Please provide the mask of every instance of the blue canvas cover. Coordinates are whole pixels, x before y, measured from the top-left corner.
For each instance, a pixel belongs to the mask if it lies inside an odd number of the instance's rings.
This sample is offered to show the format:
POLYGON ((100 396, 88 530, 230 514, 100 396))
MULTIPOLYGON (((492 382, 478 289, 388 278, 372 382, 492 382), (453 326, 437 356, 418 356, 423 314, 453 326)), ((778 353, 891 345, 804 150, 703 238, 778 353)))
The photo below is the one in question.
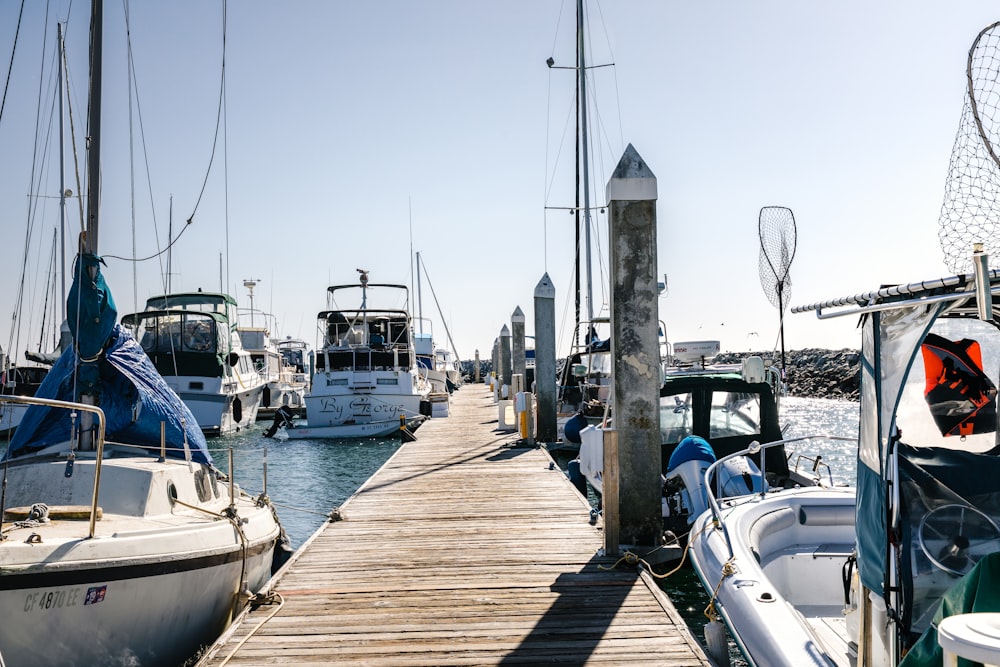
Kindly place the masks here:
MULTIPOLYGON (((913 363, 922 342, 942 307, 913 306, 869 314, 864 319, 862 330, 862 344, 859 449, 857 470, 856 523, 859 573, 862 583, 872 590, 884 595, 888 553, 888 486, 886 478, 899 432, 896 413, 913 363)), ((922 395, 923 381, 920 377, 920 401, 929 420, 930 414, 922 395)), ((911 433, 908 423, 903 429, 905 434, 911 433)))
POLYGON ((78 400, 81 395, 99 391, 97 360, 116 323, 117 312, 113 297, 100 269, 103 260, 99 257, 89 254, 78 255, 74 265, 74 279, 67 300, 67 319, 80 360, 76 396, 68 400, 78 400))
POLYGON ((710 464, 716 462, 716 456, 714 451, 710 444, 703 438, 699 436, 686 436, 678 445, 670 456, 667 468, 668 472, 685 462, 693 460, 702 461, 706 462, 710 464))
MULTIPOLYGON (((205 438, 193 414, 159 374, 141 347, 126 329, 116 324, 107 349, 98 364, 101 390, 99 404, 106 416, 106 440, 148 447, 158 453, 160 445, 160 422, 165 422, 166 452, 168 456, 184 458, 183 439, 185 433, 193 462, 212 464, 205 438), (179 421, 183 418, 185 422, 183 430, 179 421)), ((26 412, 12 439, 5 458, 14 458, 69 439, 71 426, 67 410, 32 404, 26 412)), ((77 358, 74 348, 68 348, 51 369, 36 393, 36 397, 73 401, 74 397, 73 373, 77 358)))
MULTIPOLYGON (((193 461, 212 465, 205 438, 190 410, 168 385, 130 333, 114 321, 116 313, 112 296, 99 271, 100 258, 85 254, 76 264, 85 269, 76 273, 69 299, 70 322, 81 322, 80 331, 74 331, 75 345, 66 350, 48 373, 35 397, 76 402, 82 392, 97 395, 97 405, 105 412, 107 440, 146 447, 153 453, 159 452, 161 422, 165 424, 166 452, 168 456, 184 458, 184 436, 193 461), (96 275, 85 270, 91 267, 98 268, 96 275), (79 388, 85 379, 89 392, 79 388)), ((16 431, 3 459, 12 459, 70 439, 72 426, 68 410, 31 404, 16 431)))

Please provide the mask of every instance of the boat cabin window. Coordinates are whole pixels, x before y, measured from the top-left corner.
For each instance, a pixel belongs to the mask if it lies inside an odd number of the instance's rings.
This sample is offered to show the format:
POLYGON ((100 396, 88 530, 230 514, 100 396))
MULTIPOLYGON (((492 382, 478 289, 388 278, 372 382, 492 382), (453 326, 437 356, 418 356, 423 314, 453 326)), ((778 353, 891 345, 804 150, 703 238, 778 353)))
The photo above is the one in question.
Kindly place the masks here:
POLYGON ((178 352, 194 352, 215 353, 218 348, 218 336, 216 324, 212 318, 196 313, 184 313, 140 318, 135 332, 144 350, 151 354, 168 354, 178 352))
POLYGON ((388 341, 391 345, 403 348, 409 348, 410 344, 409 331, 409 324, 404 316, 396 318, 391 318, 388 323, 388 341))
POLYGON ((305 367, 302 350, 298 349, 282 349, 280 352, 285 364, 294 368, 299 372, 304 372, 305 367))
POLYGON ((716 391, 712 395, 709 429, 709 439, 737 436, 758 435, 761 430, 761 419, 760 398, 758 394, 741 392, 722 392, 716 391))
POLYGON ((693 434, 692 407, 692 394, 689 392, 660 398, 660 428, 663 443, 679 443, 683 438, 693 434))

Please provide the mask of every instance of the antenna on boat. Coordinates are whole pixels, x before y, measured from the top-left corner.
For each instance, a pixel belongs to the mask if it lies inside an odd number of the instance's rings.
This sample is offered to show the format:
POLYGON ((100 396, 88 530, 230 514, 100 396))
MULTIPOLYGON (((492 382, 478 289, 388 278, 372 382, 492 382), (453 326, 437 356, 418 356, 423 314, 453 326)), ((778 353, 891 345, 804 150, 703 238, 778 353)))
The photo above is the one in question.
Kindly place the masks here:
POLYGON ((356 269, 360 275, 360 281, 362 289, 362 298, 361 309, 366 311, 367 289, 369 279, 368 275, 370 271, 358 268, 360 269, 356 269))
POLYGON ((796 249, 796 227, 793 213, 790 208, 777 206, 761 207, 759 218, 759 237, 760 241, 759 272, 762 286, 770 301, 779 311, 779 329, 781 350, 782 376, 785 372, 785 353, 783 317, 789 302, 791 283, 789 271, 796 249))
POLYGON ((253 302, 254 298, 254 289, 259 281, 255 279, 244 279, 243 284, 247 289, 248 291, 250 302, 250 327, 254 327, 254 306, 253 302))

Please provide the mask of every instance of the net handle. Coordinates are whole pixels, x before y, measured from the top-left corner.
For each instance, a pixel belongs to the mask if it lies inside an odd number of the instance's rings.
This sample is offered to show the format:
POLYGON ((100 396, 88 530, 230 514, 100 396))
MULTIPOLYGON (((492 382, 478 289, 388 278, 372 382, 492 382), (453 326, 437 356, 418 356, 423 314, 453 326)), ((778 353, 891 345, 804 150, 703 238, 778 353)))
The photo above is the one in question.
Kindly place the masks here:
POLYGON ((1000 22, 995 22, 981 31, 977 36, 972 46, 969 51, 967 62, 967 81, 968 91, 973 117, 980 137, 994 163, 1000 166, 1000 159, 997 155, 990 140, 987 137, 981 120, 975 95, 972 71, 973 65, 973 55, 983 35, 998 26, 1000 22))

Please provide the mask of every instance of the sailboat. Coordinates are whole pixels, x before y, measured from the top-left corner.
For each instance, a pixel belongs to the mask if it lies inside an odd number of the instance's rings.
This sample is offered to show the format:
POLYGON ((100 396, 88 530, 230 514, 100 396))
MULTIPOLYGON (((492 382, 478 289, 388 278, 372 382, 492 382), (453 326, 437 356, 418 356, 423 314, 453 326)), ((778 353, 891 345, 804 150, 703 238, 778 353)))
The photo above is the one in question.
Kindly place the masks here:
POLYGON ((190 409, 203 432, 208 435, 225 435, 246 429, 255 423, 267 380, 256 366, 251 352, 244 348, 240 334, 237 303, 233 297, 224 293, 197 291, 159 295, 147 299, 144 311, 123 316, 122 323, 141 344, 159 372, 190 409))
POLYGON ((192 656, 203 644, 213 641, 269 578, 284 533, 266 493, 251 497, 216 467, 192 412, 166 384, 135 339, 117 321, 114 299, 101 270, 99 231, 102 2, 92 4, 88 221, 74 265, 74 277, 67 304, 74 343, 55 363, 34 397, 0 397, 0 401, 31 404, 2 459, 2 539, 0 546, 0 652, 7 664, 32 666, 133 664, 176 666, 192 656))
POLYGON ((596 66, 587 64, 584 0, 576 0, 576 61, 572 67, 559 67, 551 57, 547 61, 548 68, 574 70, 576 77, 576 111, 577 127, 575 149, 575 202, 571 210, 575 217, 575 320, 571 349, 559 370, 557 408, 559 429, 563 436, 563 447, 574 448, 580 445, 579 431, 587 425, 598 423, 607 417, 612 381, 612 366, 608 317, 597 314, 594 307, 592 255, 592 222, 589 125, 588 120, 588 71, 596 66))
POLYGON ((414 319, 414 344, 418 368, 431 384, 432 416, 439 416, 432 413, 438 411, 441 416, 448 416, 448 395, 461 385, 461 376, 451 335, 442 312, 422 259, 420 252, 415 252, 417 303, 417 315, 414 319), (432 320, 423 317, 422 299, 423 283, 426 279, 445 330, 451 349, 440 345, 434 333, 432 320))

